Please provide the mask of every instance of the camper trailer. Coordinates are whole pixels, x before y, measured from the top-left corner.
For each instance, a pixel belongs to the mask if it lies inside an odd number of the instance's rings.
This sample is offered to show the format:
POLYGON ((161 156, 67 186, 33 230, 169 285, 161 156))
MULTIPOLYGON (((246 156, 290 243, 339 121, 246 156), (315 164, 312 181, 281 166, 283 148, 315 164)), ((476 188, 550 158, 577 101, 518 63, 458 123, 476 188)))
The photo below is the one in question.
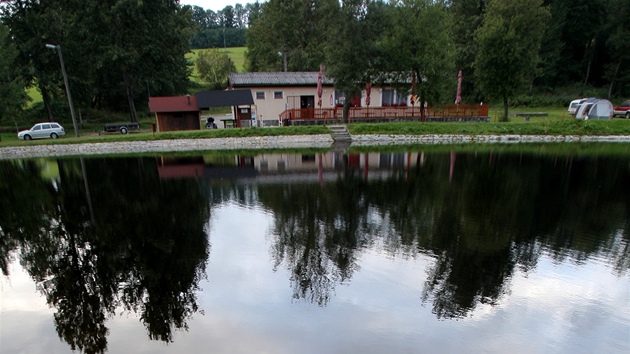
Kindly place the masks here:
POLYGON ((611 102, 605 99, 590 98, 581 103, 577 110, 575 117, 578 119, 588 120, 589 119, 611 119, 613 116, 613 106, 611 102))
POLYGON ((583 102, 589 98, 582 98, 580 99, 572 100, 568 107, 568 114, 573 115, 575 116, 578 108, 582 102, 583 104, 583 102))

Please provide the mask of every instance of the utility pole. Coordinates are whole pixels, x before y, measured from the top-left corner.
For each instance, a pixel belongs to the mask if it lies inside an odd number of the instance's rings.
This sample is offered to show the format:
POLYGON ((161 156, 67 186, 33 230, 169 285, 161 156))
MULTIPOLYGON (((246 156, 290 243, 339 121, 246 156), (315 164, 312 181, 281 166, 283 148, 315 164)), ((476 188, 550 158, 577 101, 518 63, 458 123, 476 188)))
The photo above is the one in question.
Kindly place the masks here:
POLYGON ((61 47, 58 45, 46 44, 46 48, 55 50, 55 48, 58 52, 62 70, 63 77, 70 109, 71 116, 76 137, 79 137, 79 131, 77 126, 74 108, 68 79, 63 58, 61 47))

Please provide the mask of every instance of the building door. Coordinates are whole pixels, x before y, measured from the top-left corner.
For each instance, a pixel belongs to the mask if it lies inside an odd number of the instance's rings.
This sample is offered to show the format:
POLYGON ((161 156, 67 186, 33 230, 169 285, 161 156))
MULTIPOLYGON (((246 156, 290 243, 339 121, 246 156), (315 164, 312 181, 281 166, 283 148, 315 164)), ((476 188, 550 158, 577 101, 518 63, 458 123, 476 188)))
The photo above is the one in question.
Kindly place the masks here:
POLYGON ((302 111, 303 120, 304 119, 313 119, 314 117, 315 99, 313 95, 310 95, 306 96, 300 96, 300 107, 302 111))
POLYGON ((250 127, 251 125, 251 107, 249 106, 241 106, 237 107, 237 126, 240 127, 250 127))

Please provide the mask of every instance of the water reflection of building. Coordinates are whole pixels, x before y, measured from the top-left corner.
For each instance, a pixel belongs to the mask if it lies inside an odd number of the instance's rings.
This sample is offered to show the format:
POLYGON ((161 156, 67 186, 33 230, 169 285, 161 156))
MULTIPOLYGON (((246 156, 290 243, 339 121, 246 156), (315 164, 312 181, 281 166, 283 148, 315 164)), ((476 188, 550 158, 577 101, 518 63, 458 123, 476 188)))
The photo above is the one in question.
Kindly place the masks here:
POLYGON ((245 180, 256 179, 257 182, 273 182, 280 178, 284 181, 293 180, 327 180, 336 178, 340 171, 349 169, 362 171, 365 178, 380 178, 385 177, 396 171, 402 170, 421 165, 423 160, 422 153, 369 153, 347 154, 332 152, 309 154, 263 154, 252 156, 243 156, 235 155, 231 157, 223 156, 163 157, 156 158, 160 178, 191 178, 245 180))

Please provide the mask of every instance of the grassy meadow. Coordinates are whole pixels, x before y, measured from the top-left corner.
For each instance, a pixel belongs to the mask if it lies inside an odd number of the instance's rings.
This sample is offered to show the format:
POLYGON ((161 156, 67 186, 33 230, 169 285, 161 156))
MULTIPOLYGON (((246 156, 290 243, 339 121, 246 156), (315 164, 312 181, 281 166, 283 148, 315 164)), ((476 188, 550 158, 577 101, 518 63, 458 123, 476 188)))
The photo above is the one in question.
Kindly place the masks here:
POLYGON ((186 55, 186 57, 192 65, 192 72, 190 77, 191 81, 199 82, 197 69, 195 63, 197 56, 200 51, 208 51, 212 50, 221 51, 227 50, 228 56, 234 63, 238 72, 243 72, 245 69, 245 55, 246 47, 234 47, 225 49, 223 48, 217 48, 199 49, 193 50, 186 55))

